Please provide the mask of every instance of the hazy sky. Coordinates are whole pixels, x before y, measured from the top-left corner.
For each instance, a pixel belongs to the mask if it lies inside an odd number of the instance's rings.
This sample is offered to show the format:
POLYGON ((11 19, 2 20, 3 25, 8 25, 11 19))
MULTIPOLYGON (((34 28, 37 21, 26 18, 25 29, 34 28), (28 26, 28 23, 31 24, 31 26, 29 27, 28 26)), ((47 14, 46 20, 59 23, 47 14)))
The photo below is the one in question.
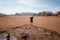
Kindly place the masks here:
POLYGON ((54 11, 52 12, 57 11, 59 11, 60 9, 60 0, 0 0, 0 12, 2 13, 9 14, 13 14, 17 12, 20 12, 18 13, 23 12, 34 12, 47 11, 54 11))

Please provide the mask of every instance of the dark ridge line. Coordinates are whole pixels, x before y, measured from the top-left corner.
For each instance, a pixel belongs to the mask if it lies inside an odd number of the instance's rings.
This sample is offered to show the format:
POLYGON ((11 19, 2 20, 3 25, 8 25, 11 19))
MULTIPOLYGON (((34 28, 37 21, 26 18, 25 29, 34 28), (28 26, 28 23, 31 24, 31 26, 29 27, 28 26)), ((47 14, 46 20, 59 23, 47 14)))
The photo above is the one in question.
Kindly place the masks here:
POLYGON ((7 33, 7 31, 5 30, 1 31, 0 30, 0 34, 7 33))

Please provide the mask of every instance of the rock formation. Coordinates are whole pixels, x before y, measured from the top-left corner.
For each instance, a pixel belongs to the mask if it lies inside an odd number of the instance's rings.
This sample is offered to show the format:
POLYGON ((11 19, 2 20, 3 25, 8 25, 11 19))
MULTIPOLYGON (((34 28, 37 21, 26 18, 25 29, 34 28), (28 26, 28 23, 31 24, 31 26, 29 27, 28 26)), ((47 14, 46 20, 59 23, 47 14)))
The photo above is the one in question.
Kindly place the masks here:
MULTIPOLYGON (((32 25, 21 25, 23 26, 14 27, 16 28, 11 28, 1 31, 0 32, 1 34, 5 33, 6 33, 6 36, 9 32, 10 36, 10 40, 60 40, 60 34, 59 34, 55 31, 48 29, 40 27, 39 27, 32 25), (2 32, 3 33, 1 33, 1 32, 2 32)), ((1 35, 0 37, 2 37, 1 35)))

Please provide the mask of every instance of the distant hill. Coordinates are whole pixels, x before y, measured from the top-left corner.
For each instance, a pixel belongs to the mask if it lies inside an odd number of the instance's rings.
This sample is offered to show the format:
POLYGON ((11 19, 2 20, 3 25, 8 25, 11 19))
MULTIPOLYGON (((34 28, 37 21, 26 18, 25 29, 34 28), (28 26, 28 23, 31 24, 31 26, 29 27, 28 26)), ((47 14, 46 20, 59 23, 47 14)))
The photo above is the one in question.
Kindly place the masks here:
POLYGON ((6 14, 0 13, 0 17, 6 16, 6 14))
POLYGON ((7 16, 60 16, 60 11, 58 11, 54 13, 50 11, 44 11, 42 12, 35 13, 29 12, 25 12, 17 13, 13 14, 13 13, 8 15, 1 13, 0 12, 0 17, 7 16))
POLYGON ((27 12, 23 12, 21 13, 15 13, 14 17, 15 16, 38 16, 40 14, 36 13, 31 13, 27 12))
POLYGON ((59 11, 55 13, 55 16, 60 16, 60 11, 59 11))

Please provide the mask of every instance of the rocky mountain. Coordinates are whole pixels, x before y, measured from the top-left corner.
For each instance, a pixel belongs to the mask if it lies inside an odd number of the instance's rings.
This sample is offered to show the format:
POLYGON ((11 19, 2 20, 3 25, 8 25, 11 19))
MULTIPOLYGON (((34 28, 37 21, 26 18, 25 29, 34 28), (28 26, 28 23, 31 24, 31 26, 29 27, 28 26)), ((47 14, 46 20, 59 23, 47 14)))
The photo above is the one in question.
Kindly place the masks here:
POLYGON ((7 16, 5 14, 1 13, 0 12, 0 17, 7 16))

